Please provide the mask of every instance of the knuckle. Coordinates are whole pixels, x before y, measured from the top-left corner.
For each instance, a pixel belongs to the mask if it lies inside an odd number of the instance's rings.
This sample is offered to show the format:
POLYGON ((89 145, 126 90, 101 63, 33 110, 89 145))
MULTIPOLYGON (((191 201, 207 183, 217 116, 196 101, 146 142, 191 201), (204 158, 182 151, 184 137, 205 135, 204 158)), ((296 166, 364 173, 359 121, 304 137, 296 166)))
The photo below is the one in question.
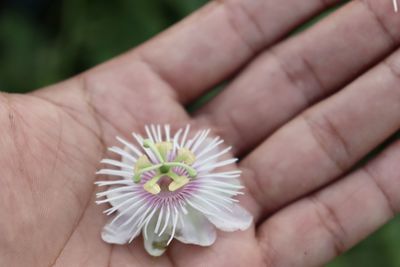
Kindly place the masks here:
POLYGON ((351 148, 346 139, 341 133, 338 127, 334 121, 328 115, 324 115, 320 112, 318 115, 311 113, 303 113, 302 117, 309 129, 312 135, 318 146, 326 155, 328 159, 334 163, 339 170, 343 172, 347 170, 350 164, 351 154, 351 148))
MULTIPOLYGON (((383 1, 386 3, 381 3, 381 1, 371 0, 358 0, 358 2, 362 4, 368 11, 371 14, 372 18, 376 23, 383 33, 392 44, 394 46, 400 42, 400 31, 397 30, 399 25, 400 21, 397 15, 393 12, 389 12, 385 7, 391 5, 391 1, 383 1)), ((393 6, 390 6, 390 10, 392 10, 393 6)))
POLYGON ((336 256, 340 255, 345 251, 347 247, 345 243, 344 237, 346 236, 346 232, 341 222, 336 213, 335 209, 323 201, 319 199, 320 198, 316 195, 309 197, 309 201, 310 200, 315 210, 317 217, 319 221, 319 225, 327 232, 330 237, 333 249, 334 249, 336 256))

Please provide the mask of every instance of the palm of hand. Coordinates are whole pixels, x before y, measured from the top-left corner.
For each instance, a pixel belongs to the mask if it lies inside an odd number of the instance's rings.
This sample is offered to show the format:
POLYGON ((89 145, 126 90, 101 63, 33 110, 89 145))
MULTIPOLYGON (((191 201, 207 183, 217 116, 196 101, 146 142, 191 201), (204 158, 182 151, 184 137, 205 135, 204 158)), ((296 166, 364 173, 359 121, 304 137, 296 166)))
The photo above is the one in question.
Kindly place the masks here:
MULTIPOLYGON (((163 121, 176 120, 175 115, 190 122, 185 116, 182 108, 165 94, 159 93, 156 100, 148 101, 148 105, 140 109, 141 114, 153 114, 145 118, 135 115, 134 109, 148 97, 146 92, 136 92, 140 97, 130 97, 120 96, 130 101, 105 108, 95 102, 87 103, 81 94, 88 94, 86 99, 93 99, 92 87, 85 90, 83 83, 77 84, 71 81, 75 85, 70 90, 63 88, 67 94, 61 96, 62 101, 53 98, 53 92, 39 92, 33 96, 7 96, 2 100, 7 111, 4 118, 9 126, 4 134, 6 157, 2 162, 3 174, 11 180, 3 180, 2 193, 2 210, 11 215, 7 221, 7 227, 1 229, 6 239, 5 245, 17 254, 10 254, 10 259, 24 250, 23 257, 19 258, 20 262, 7 262, 7 257, 2 259, 5 266, 25 266, 45 266, 63 264, 70 266, 76 266, 85 262, 85 266, 105 266, 108 262, 110 266, 120 266, 136 264, 140 266, 168 266, 173 262, 182 260, 188 264, 202 264, 216 266, 238 263, 238 258, 217 257, 228 250, 244 261, 259 266, 260 256, 253 228, 247 232, 230 234, 220 238, 217 244, 210 250, 195 247, 183 248, 181 244, 174 245, 169 254, 155 259, 145 253, 140 237, 128 246, 112 246, 104 243, 99 234, 106 221, 106 216, 102 213, 103 207, 98 207, 94 202, 95 186, 95 172, 106 148, 114 144, 114 132, 126 134, 133 130, 142 130, 137 125, 143 125, 147 121, 163 121), (122 119, 112 120, 113 114, 123 114, 127 112, 121 106, 132 106, 131 124, 122 119), (68 102, 69 97, 82 100, 74 103, 68 102), (169 111, 159 107, 171 106, 169 111), (107 136, 104 140, 99 136, 107 136)), ((104 95, 98 99, 112 99, 114 93, 109 91, 104 95)), ((123 94, 123 90, 118 91, 123 94)))
MULTIPOLYGON (((279 45, 275 52, 263 55, 232 83, 221 95, 190 118, 181 104, 193 100, 208 87, 225 78, 264 46, 273 43, 299 21, 321 9, 320 3, 310 3, 307 10, 283 11, 271 4, 270 9, 279 11, 286 22, 277 26, 276 34, 259 41, 252 37, 253 31, 244 31, 241 23, 255 24, 238 19, 230 22, 233 13, 243 19, 242 9, 267 8, 259 1, 252 1, 247 8, 237 4, 213 4, 172 31, 124 56, 61 84, 27 95, 1 95, 0 124, 4 126, 0 140, 1 154, 0 206, 3 215, 0 224, 0 266, 308 266, 319 266, 350 247, 391 217, 400 205, 400 199, 394 195, 399 187, 394 166, 399 153, 395 145, 383 157, 350 175, 344 175, 356 162, 397 129, 398 92, 392 89, 395 83, 393 62, 396 56, 372 73, 368 74, 338 95, 326 100, 282 127, 286 122, 312 103, 329 95, 371 64, 394 49, 393 43, 377 43, 370 47, 360 37, 349 40, 353 46, 365 46, 374 51, 364 59, 353 63, 351 46, 331 55, 325 52, 340 48, 329 38, 332 34, 327 21, 324 31, 312 30, 279 45), (235 155, 242 156, 259 143, 258 148, 245 157, 239 166, 244 170, 243 181, 249 190, 241 201, 255 216, 256 226, 244 232, 220 233, 216 243, 210 248, 183 245, 175 242, 163 257, 153 258, 147 255, 139 237, 129 246, 111 246, 102 241, 99 234, 107 218, 102 213, 103 208, 94 204, 96 171, 107 147, 115 144, 115 135, 128 136, 133 131, 141 131, 145 123, 192 123, 197 127, 210 127, 236 147, 235 155), (275 62, 284 61, 283 50, 300 58, 296 64, 307 70, 299 74, 295 66, 283 66, 275 62), (320 44, 315 58, 308 54, 307 43, 316 38, 329 40, 320 44), (316 57, 331 62, 332 68, 345 68, 332 79, 316 57), (186 38, 193 27, 199 32, 197 39, 189 42, 186 38), (341 176, 341 181, 314 193, 310 193, 341 176), (269 75, 271 87, 263 91, 265 74, 269 75), (359 94, 359 88, 363 88, 363 101, 355 102, 359 94), (221 33, 229 41, 212 40, 221 33), (354 210, 362 210, 356 219, 351 216, 354 210), (290 91, 294 87, 303 92, 307 100, 297 92, 290 91), (265 143, 260 142, 281 126, 265 143), (248 94, 241 93, 244 87, 249 88, 248 94), (368 101, 378 99, 375 105, 368 101), (373 90, 378 86, 383 89, 379 91, 373 90), (296 203, 283 207, 300 198, 296 203), (383 81, 376 76, 388 78, 383 81)), ((356 13, 361 20, 354 26, 365 32, 364 25, 369 23, 379 37, 382 32, 375 19, 358 2, 343 9, 343 23, 334 18, 329 22, 336 23, 335 34, 347 36, 340 28, 353 19, 346 13, 356 13)), ((386 23, 395 23, 399 20, 388 18, 386 23)))

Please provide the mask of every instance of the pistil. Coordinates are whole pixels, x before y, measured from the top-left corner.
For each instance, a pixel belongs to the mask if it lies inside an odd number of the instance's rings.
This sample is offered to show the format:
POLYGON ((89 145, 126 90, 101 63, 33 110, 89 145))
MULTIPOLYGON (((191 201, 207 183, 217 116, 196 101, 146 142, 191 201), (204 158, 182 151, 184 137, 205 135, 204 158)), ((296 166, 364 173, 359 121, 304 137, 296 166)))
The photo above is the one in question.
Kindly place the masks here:
POLYGON ((194 177, 198 174, 194 168, 190 166, 195 160, 194 154, 189 150, 185 148, 180 149, 174 161, 170 162, 166 162, 168 153, 172 148, 172 144, 167 142, 158 143, 156 144, 149 139, 143 140, 143 146, 151 150, 158 159, 160 163, 158 164, 152 164, 146 155, 140 157, 135 167, 135 173, 133 179, 135 183, 140 182, 142 176, 145 172, 156 171, 156 175, 153 177, 143 185, 144 189, 150 193, 157 194, 161 192, 161 187, 157 184, 162 177, 166 176, 172 179, 172 181, 167 188, 171 191, 175 191, 187 184, 190 177, 194 177), (189 177, 178 175, 171 169, 174 167, 183 168, 187 173, 189 177))

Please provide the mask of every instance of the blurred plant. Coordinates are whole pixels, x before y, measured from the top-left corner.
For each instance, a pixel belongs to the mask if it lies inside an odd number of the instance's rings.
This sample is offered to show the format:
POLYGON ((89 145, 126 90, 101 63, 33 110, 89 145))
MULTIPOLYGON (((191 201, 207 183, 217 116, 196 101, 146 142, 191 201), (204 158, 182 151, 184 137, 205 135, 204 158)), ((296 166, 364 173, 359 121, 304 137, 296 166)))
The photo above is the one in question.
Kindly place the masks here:
POLYGON ((179 1, 175 0, 154 1, 144 0, 132 1, 128 0, 104 1, 82 0, 56 1, 28 1, 19 0, 5 3, 0 17, 0 87, 2 91, 26 92, 67 78, 123 52, 146 40, 204 4, 205 0, 179 1))

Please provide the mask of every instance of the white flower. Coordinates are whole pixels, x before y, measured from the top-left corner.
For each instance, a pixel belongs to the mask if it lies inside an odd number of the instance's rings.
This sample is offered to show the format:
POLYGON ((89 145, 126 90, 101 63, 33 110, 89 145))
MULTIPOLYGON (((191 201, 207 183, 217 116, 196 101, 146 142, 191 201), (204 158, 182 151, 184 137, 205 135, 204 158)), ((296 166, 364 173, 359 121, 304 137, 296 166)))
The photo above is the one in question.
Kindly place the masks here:
POLYGON ((101 174, 122 177, 122 179, 96 182, 98 186, 110 186, 106 191, 98 193, 97 197, 106 199, 95 201, 99 204, 108 203, 112 206, 103 212, 109 215, 116 213, 105 226, 102 232, 102 239, 106 242, 114 244, 124 244, 130 242, 142 232, 146 250, 153 256, 160 256, 174 238, 184 243, 206 246, 212 245, 216 239, 216 231, 215 227, 223 231, 245 230, 252 224, 252 217, 247 211, 238 205, 235 196, 242 194, 239 180, 240 170, 221 170, 214 173, 216 169, 234 164, 238 159, 218 159, 226 154, 231 148, 227 148, 223 150, 218 149, 224 141, 217 137, 213 139, 208 138, 210 130, 199 131, 194 137, 190 138, 189 124, 185 129, 179 129, 172 138, 169 125, 163 127, 151 125, 145 127, 147 135, 146 139, 136 133, 132 134, 138 145, 138 147, 118 137, 116 139, 124 145, 124 149, 112 146, 109 150, 121 156, 121 161, 105 159, 100 162, 116 166, 120 169, 103 169, 97 172, 101 174))

